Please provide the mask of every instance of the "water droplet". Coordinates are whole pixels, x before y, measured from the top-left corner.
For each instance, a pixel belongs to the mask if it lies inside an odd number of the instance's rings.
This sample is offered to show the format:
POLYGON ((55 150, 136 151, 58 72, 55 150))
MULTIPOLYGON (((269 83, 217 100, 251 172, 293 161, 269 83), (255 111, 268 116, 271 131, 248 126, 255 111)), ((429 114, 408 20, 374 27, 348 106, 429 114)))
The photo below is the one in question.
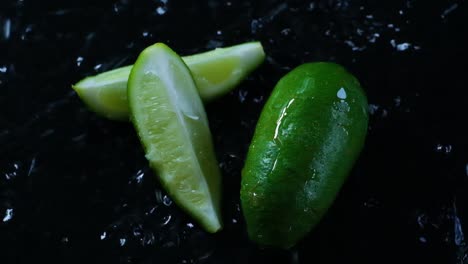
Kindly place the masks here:
POLYGON ((27 176, 30 176, 34 170, 35 168, 36 162, 36 158, 34 157, 31 161, 31 162, 28 172, 27 176))
POLYGON ((248 91, 244 90, 239 90, 238 94, 239 96, 239 100, 242 104, 245 101, 248 94, 248 91))
POLYGON ((232 221, 232 223, 236 224, 238 221, 238 220, 233 218, 232 221))
POLYGON ((463 245, 465 241, 464 239, 464 235, 460 219, 456 214, 454 217, 454 228, 455 238, 454 236, 455 243, 458 247, 459 246, 463 245))
POLYGON ((97 64, 99 65, 94 66, 94 70, 97 71, 102 67, 102 64, 97 64))
POLYGON ((67 237, 63 237, 61 240, 62 243, 68 243, 69 242, 69 238, 67 237))
POLYGON ((376 199, 372 197, 370 198, 366 201, 365 201, 363 205, 365 205, 363 206, 370 209, 375 208, 381 207, 380 206, 380 202, 376 199))
POLYGON ((143 37, 147 37, 151 34, 147 31, 143 31, 142 34, 143 37))
POLYGON ((11 208, 7 209, 6 210, 5 215, 3 219, 3 222, 7 222, 11 220, 12 219, 14 214, 13 209, 9 209, 11 208))
POLYGON ((222 35, 222 31, 221 30, 217 30, 216 33, 218 35, 222 35))
POLYGON ((365 45, 361 46, 356 45, 352 40, 345 40, 344 43, 350 47, 354 51, 362 51, 366 49, 367 47, 365 45))
POLYGON ((80 56, 80 58, 79 56, 76 60, 77 67, 78 66, 79 68, 84 60, 84 58, 80 56))
POLYGON ((372 35, 368 37, 368 41, 371 43, 375 43, 376 41, 380 36, 380 35, 379 33, 376 33, 372 34, 372 35))
POLYGON ((435 150, 436 148, 436 152, 448 154, 452 151, 452 146, 449 144, 445 145, 441 144, 437 144, 435 150))
POLYGON ((1 68, 0 66, 0 73, 6 73, 7 71, 7 67, 6 66, 2 66, 1 68))
POLYGON ((11 21, 10 19, 6 19, 3 26, 3 37, 6 41, 7 40, 10 38, 11 30, 11 21))
POLYGON ((104 240, 106 238, 107 234, 106 232, 103 232, 100 237, 101 240, 104 240))
POLYGON ((167 8, 165 7, 158 7, 156 10, 157 14, 162 15, 163 15, 167 12, 167 8))
POLYGON ((119 8, 117 4, 114 4, 113 7, 113 11, 118 14, 119 12, 119 8))
POLYGON ((133 232, 133 236, 137 237, 141 236, 142 232, 140 228, 142 227, 140 226, 135 228, 134 227, 132 234, 133 232))
POLYGON ((442 12, 441 17, 443 19, 447 17, 447 15, 448 15, 452 12, 458 8, 458 4, 456 3, 454 3, 442 12))
POLYGON ((138 170, 136 174, 130 178, 129 182, 127 183, 132 184, 134 182, 138 183, 136 184, 141 184, 143 182, 144 176, 145 175, 143 171, 144 170, 138 170))
POLYGON ((286 36, 288 36, 291 32, 292 30, 290 28, 286 28, 282 30, 281 31, 281 35, 286 36))
POLYGON ((396 96, 398 97, 394 98, 395 106, 398 107, 401 105, 401 97, 400 96, 396 96))
POLYGON ((411 44, 409 43, 405 43, 407 42, 399 44, 396 47, 397 50, 400 51, 404 51, 410 48, 411 46, 411 44))
POLYGON ((369 113, 372 115, 376 113, 378 111, 379 107, 378 105, 373 104, 369 104, 368 109, 369 113))
POLYGON ((423 214, 418 215, 417 220, 418 225, 422 230, 428 223, 428 218, 426 214, 422 213, 423 214))
POLYGON ((199 116, 191 114, 185 113, 184 114, 185 116, 193 120, 198 120, 201 118, 199 116))
POLYGON ((168 216, 164 216, 162 220, 162 224, 160 225, 165 226, 171 221, 172 216, 171 218, 171 215, 166 215, 168 216))
POLYGON ((192 228, 195 226, 191 223, 187 223, 186 226, 191 229, 192 228))
POLYGON ((163 204, 166 206, 168 206, 172 205, 172 200, 166 195, 164 195, 163 200, 163 204))
POLYGON ((387 117, 388 115, 388 111, 385 109, 382 110, 382 115, 381 116, 383 117, 387 117))
POLYGON ((311 2, 311 4, 310 2, 307 8, 308 11, 311 11, 315 9, 315 2, 311 2))
POLYGON ((120 240, 119 238, 119 243, 122 248, 125 244, 126 242, 126 239, 125 238, 121 238, 120 240))
POLYGON ((419 239, 420 242, 423 243, 427 243, 427 239, 424 237, 422 235, 419 239))
POLYGON ((258 97, 253 98, 253 101, 256 103, 261 103, 263 101, 264 97, 261 95, 258 97))
POLYGON ((17 175, 17 173, 15 172, 8 172, 10 173, 5 173, 5 178, 8 180, 10 180, 16 177, 17 175))
POLYGON ((257 33, 258 30, 262 28, 263 28, 263 21, 262 23, 261 19, 253 19, 251 22, 251 33, 253 34, 257 33))
POLYGON ((347 95, 345 90, 342 86, 342 88, 338 90, 337 95, 338 98, 343 100, 347 98, 347 95))

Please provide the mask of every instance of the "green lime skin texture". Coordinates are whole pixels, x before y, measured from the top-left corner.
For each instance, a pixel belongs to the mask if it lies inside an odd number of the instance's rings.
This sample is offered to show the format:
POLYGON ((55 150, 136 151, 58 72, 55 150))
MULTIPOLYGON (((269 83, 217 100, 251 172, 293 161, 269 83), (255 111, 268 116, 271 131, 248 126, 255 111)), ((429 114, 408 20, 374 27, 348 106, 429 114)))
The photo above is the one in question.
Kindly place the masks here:
POLYGON ((357 79, 340 65, 326 62, 304 64, 296 68, 283 77, 277 84, 262 111, 250 146, 242 173, 241 196, 241 203, 250 239, 263 246, 289 248, 293 246, 316 226, 331 205, 364 146, 368 124, 367 99, 357 79))

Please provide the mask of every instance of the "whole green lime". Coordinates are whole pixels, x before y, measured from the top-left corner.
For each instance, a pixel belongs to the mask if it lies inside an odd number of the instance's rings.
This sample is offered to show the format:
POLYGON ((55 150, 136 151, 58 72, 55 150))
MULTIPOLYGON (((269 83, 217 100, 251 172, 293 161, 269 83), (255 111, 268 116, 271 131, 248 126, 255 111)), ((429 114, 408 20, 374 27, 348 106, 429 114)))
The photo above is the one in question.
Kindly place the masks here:
POLYGON ((341 66, 333 63, 320 62, 304 64, 296 68, 282 78, 275 87, 260 116, 242 173, 241 199, 242 207, 250 238, 261 245, 288 248, 294 245, 310 231, 320 220, 332 203, 353 166, 364 144, 368 124, 367 99, 357 79, 341 66))

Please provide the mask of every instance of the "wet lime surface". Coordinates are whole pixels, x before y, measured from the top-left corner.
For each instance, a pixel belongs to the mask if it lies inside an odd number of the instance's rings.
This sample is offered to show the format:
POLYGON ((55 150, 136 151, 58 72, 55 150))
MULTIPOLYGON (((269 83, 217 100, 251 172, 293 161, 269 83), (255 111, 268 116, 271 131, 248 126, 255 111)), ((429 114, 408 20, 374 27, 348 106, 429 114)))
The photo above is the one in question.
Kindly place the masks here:
POLYGON ((464 233, 467 221, 468 133, 466 103, 468 99, 464 63, 467 58, 466 1, 358 1, 344 0, 310 1, 203 1, 198 4, 172 0, 137 1, 55 1, 5 0, 0 3, 0 263, 27 263, 42 261, 66 263, 296 263, 467 263, 464 233), (275 83, 288 71, 301 63, 310 61, 333 61, 342 64, 360 79, 369 99, 370 123, 367 143, 359 161, 335 203, 320 225, 303 241, 290 251, 260 249, 248 241, 239 205, 240 171, 260 111, 275 83), (168 198, 150 171, 135 133, 130 124, 109 121, 88 112, 70 86, 83 77, 133 63, 141 50, 155 42, 165 42, 182 56, 251 40, 261 40, 268 56, 264 65, 230 94, 208 105, 207 111, 224 180, 223 206, 225 230, 215 235, 206 234, 168 198))

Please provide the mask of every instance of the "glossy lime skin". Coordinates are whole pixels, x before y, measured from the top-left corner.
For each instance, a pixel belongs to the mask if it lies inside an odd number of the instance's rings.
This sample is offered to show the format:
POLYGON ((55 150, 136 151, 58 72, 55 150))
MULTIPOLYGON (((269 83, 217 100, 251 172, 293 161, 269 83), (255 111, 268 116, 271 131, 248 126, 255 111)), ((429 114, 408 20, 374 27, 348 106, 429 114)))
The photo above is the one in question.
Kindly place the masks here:
POLYGON ((310 231, 320 220, 332 203, 353 166, 364 144, 368 124, 367 99, 357 79, 342 67, 333 63, 320 62, 303 64, 290 72, 279 81, 263 109, 242 171, 241 200, 243 213, 246 220, 249 236, 254 241, 261 245, 288 248, 294 245, 310 231))

